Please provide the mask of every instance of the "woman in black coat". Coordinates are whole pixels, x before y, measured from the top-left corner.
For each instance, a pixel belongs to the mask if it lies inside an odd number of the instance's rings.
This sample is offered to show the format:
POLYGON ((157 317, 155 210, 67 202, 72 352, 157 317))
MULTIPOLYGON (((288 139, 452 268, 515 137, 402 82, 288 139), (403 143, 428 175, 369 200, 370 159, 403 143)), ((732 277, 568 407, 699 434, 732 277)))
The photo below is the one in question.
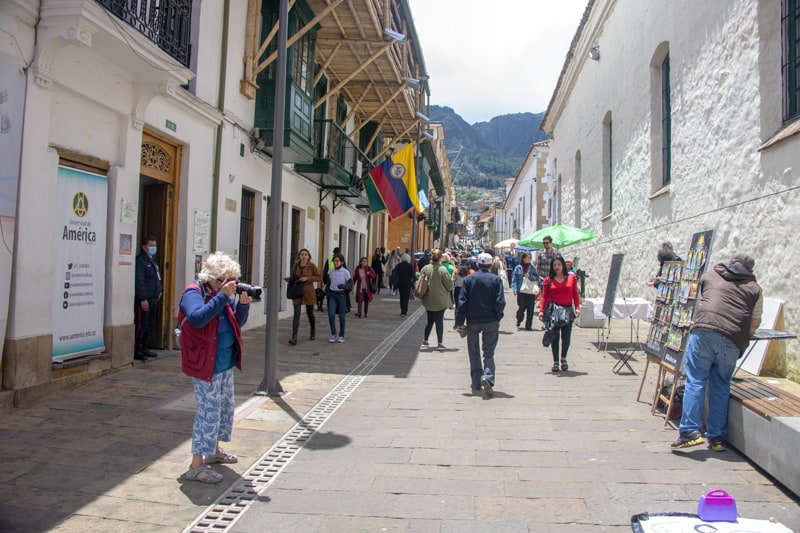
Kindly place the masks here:
POLYGON ((383 255, 381 252, 380 248, 376 248, 371 262, 371 266, 376 275, 377 284, 376 291, 373 292, 376 294, 380 294, 380 290, 383 285, 384 270, 383 259, 383 255))
POLYGON ((411 263, 411 259, 409 254, 403 254, 400 262, 393 268, 397 278, 397 287, 400 297, 401 316, 406 317, 408 310, 408 305, 410 294, 416 279, 414 269, 411 263))

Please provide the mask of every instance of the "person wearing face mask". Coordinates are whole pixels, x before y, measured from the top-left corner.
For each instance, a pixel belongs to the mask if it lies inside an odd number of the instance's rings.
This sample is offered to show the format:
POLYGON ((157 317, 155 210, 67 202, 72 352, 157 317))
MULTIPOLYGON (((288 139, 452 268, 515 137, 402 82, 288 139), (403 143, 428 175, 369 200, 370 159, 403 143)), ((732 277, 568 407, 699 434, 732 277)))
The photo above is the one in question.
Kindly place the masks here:
POLYGON ((136 258, 135 279, 135 307, 134 312, 135 334, 135 346, 134 359, 144 361, 149 357, 154 359, 158 355, 148 348, 149 333, 156 316, 156 306, 163 293, 163 287, 158 265, 154 258, 157 252, 157 239, 153 236, 147 236, 142 240, 141 249, 136 258))

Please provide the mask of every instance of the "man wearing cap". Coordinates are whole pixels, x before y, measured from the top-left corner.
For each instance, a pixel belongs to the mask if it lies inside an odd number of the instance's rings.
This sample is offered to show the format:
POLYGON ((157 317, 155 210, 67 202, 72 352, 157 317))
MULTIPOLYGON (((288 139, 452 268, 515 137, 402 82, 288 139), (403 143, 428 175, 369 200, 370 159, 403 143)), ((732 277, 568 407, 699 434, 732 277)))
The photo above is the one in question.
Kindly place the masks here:
POLYGON ((466 333, 470 365, 471 385, 472 391, 484 390, 486 396, 492 396, 495 382, 495 371, 494 352, 499 338, 499 325, 504 313, 505 300, 503 283, 499 276, 492 274, 489 270, 493 260, 491 255, 481 252, 477 257, 478 270, 464 279, 456 309, 456 326, 463 337, 466 333), (481 339, 483 347, 483 362, 481 362, 481 339))
POLYGON ((678 439, 670 445, 674 450, 704 444, 707 440, 712 451, 724 451, 731 379, 735 370, 737 360, 743 353, 760 323, 762 308, 762 291, 753 273, 754 260, 748 256, 741 254, 733 257, 730 261, 717 264, 701 278, 699 298, 685 355, 686 380, 678 439), (706 418, 706 437, 702 432, 703 411, 706 399, 706 388, 708 388, 708 412, 706 418))

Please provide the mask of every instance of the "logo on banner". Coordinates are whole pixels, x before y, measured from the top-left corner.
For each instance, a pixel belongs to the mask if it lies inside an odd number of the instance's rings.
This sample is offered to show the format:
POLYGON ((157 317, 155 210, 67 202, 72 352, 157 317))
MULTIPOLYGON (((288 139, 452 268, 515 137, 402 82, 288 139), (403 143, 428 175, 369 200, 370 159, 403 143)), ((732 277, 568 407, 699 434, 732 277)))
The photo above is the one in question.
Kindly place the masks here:
POLYGON ((84 192, 80 191, 73 196, 72 205, 72 209, 74 214, 80 218, 83 218, 87 214, 88 210, 88 197, 84 192))

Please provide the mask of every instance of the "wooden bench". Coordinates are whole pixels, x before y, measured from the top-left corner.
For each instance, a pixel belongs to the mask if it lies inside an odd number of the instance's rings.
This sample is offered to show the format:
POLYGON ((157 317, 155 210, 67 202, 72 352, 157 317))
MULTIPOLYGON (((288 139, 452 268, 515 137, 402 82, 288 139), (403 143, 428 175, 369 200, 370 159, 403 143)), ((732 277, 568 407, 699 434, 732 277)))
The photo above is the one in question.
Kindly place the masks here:
POLYGON ((754 378, 745 378, 740 380, 736 379, 731 382, 731 399, 736 400, 752 411, 769 420, 774 417, 791 416, 800 416, 800 398, 788 392, 777 389, 764 382, 754 378))
POLYGON ((795 494, 800 494, 800 464, 797 460, 797 451, 800 447, 800 397, 772 386, 757 379, 749 378, 731 381, 731 395, 729 403, 727 440, 739 451, 774 477, 795 494))

